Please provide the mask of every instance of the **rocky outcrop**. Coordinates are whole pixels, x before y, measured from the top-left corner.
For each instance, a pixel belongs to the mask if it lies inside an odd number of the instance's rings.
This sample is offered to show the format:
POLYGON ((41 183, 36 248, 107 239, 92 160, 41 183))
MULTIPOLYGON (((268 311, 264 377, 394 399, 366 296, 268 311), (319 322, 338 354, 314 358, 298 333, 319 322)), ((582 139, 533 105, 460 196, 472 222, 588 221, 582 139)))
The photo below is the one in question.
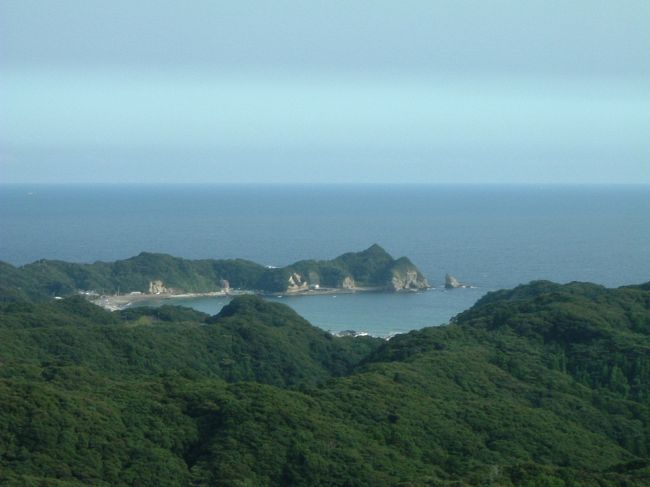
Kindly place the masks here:
POLYGON ((307 290, 309 287, 309 283, 303 279, 301 275, 295 272, 290 275, 288 279, 287 292, 298 292, 307 290))
POLYGON ((155 281, 150 281, 149 286, 149 294, 161 294, 168 293, 169 291, 161 280, 153 280, 155 281))
POLYGON ((469 286, 458 281, 458 279, 453 276, 449 274, 446 274, 445 279, 445 288, 448 289, 466 288, 469 287, 469 286))
POLYGON ((425 278, 415 269, 403 271, 394 271, 388 287, 389 290, 393 292, 408 291, 414 291, 426 289, 430 287, 425 278))
POLYGON ((341 288, 346 289, 352 289, 356 288, 356 284, 353 278, 349 276, 348 276, 343 279, 343 280, 341 284, 341 288))

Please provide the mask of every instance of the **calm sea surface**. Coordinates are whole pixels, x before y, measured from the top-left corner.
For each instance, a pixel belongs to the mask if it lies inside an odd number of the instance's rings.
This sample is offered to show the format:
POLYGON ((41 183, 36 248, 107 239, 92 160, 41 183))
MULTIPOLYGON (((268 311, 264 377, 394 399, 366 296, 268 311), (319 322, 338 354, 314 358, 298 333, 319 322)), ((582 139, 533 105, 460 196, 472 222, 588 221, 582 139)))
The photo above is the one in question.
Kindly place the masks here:
MULTIPOLYGON (((376 241, 395 256, 408 255, 437 288, 423 293, 399 295, 373 294, 280 298, 316 325, 334 331, 353 329, 383 335, 443 322, 473 304, 485 292, 542 278, 559 282, 590 281, 610 286, 650 281, 650 186, 346 186, 160 186, 138 185, 106 186, 69 186, 13 185, 0 187, 0 259, 18 266, 42 258, 82 262, 123 259, 145 251, 163 252, 187 258, 245 258, 267 265, 281 266, 305 258, 329 259, 348 251, 364 249, 376 241), (447 271, 476 288, 446 291, 440 287, 447 271)), ((221 298, 173 301, 215 314, 226 302, 221 298)))

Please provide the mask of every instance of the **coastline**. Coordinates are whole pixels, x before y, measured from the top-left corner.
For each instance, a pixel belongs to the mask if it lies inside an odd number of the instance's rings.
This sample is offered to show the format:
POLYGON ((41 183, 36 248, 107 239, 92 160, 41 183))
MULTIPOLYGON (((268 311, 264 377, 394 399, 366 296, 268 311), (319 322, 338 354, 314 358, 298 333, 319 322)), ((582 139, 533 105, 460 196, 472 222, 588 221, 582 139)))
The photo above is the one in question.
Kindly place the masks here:
POLYGON ((136 303, 154 300, 170 300, 188 298, 221 297, 233 297, 248 294, 254 294, 262 296, 285 297, 328 295, 379 292, 384 292, 384 289, 379 287, 357 287, 353 288, 332 288, 304 289, 272 293, 247 290, 238 290, 188 293, 163 293, 151 294, 145 293, 135 294, 103 295, 91 300, 95 304, 110 311, 116 311, 124 309, 136 303))

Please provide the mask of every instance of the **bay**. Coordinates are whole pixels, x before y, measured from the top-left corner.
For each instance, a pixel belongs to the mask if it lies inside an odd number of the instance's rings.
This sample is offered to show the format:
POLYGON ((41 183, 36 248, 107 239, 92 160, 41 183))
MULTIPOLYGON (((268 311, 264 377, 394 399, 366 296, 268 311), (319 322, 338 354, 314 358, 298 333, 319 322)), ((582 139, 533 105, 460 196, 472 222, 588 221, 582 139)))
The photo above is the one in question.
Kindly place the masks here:
MULTIPOLYGON (((43 258, 80 262, 123 260, 142 251, 161 252, 187 258, 245 258, 267 265, 282 266, 303 258, 329 259, 348 251, 361 250, 377 242, 396 257, 406 255, 419 267, 436 288, 426 292, 400 295, 375 294, 274 298, 287 303, 313 323, 329 331, 352 329, 382 336, 444 322, 473 304, 483 293, 543 278, 559 282, 588 281, 610 286, 650 281, 650 186, 463 185, 1 185, 0 190, 0 259, 17 266, 43 258), (475 287, 450 291, 442 289, 446 272, 475 287)), ((218 297, 173 301, 215 314, 226 302, 218 297)))

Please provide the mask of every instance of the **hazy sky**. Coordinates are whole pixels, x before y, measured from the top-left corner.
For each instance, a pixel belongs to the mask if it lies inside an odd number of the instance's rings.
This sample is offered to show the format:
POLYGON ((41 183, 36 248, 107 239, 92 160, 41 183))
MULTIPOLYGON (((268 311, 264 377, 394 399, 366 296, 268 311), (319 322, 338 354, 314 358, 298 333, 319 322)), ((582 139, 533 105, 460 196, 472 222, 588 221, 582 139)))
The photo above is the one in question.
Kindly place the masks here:
POLYGON ((646 0, 478 1, 297 1, 1 0, 0 5, 0 182, 650 182, 650 2, 646 0))

